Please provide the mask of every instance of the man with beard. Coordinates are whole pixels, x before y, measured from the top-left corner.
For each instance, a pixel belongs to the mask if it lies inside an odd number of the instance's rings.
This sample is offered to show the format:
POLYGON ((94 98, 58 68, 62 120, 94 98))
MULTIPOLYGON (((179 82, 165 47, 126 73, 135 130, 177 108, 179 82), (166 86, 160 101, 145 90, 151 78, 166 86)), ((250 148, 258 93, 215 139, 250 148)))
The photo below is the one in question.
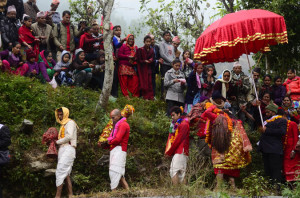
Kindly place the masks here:
POLYGON ((12 44, 18 41, 19 37, 18 32, 19 26, 20 28, 18 21, 16 17, 16 13, 17 14, 15 6, 11 5, 13 6, 8 7, 6 17, 3 18, 0 22, 0 28, 1 36, 3 44, 3 49, 7 49, 8 47, 12 47, 12 44))
POLYGON ((46 50, 50 50, 50 46, 49 39, 51 35, 52 31, 52 27, 50 25, 46 24, 46 13, 42 11, 42 12, 37 13, 37 22, 33 24, 31 26, 33 33, 34 36, 40 39, 39 48, 40 51, 46 50))
MULTIPOLYGON (((285 135, 287 130, 287 120, 280 115, 276 115, 278 111, 278 106, 272 102, 266 107, 266 117, 269 119, 264 122, 264 125, 261 131, 262 133, 259 144, 259 149, 262 153, 264 165, 265 174, 270 177, 273 183, 278 183, 282 182, 283 155, 283 146, 282 139, 285 135)), ((279 191, 279 186, 277 186, 277 187, 279 191)))

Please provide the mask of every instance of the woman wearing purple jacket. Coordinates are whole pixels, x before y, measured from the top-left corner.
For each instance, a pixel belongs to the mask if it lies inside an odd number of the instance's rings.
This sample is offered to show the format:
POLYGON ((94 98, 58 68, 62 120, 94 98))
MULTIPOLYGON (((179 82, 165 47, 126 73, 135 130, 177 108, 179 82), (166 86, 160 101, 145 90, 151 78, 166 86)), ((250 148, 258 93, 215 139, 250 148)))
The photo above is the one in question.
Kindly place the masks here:
POLYGON ((274 78, 274 83, 271 89, 272 89, 272 99, 276 105, 281 106, 282 104, 282 102, 286 94, 286 90, 285 86, 282 85, 282 78, 278 76, 274 78))

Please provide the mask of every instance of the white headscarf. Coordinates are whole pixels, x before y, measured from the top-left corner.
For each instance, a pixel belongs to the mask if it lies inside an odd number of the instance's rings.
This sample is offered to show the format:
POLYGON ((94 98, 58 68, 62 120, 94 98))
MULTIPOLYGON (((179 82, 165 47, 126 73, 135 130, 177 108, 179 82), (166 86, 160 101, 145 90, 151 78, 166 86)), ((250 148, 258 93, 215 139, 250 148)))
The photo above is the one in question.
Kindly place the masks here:
POLYGON ((222 74, 222 79, 218 79, 217 81, 220 81, 222 84, 222 95, 225 99, 226 97, 226 84, 230 82, 232 80, 232 76, 231 72, 227 69, 225 70, 224 70, 222 74), (230 77, 229 81, 225 81, 223 78, 224 78, 224 74, 225 72, 229 72, 230 76, 230 77))

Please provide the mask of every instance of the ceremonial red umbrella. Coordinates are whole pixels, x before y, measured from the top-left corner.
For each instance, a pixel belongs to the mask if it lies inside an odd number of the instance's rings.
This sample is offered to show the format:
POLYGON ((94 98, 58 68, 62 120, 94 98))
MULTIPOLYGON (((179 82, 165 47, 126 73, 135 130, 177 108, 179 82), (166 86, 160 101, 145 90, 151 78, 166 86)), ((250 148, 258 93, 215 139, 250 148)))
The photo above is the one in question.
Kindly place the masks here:
MULTIPOLYGON (((243 54, 255 53, 259 51, 265 52, 266 51, 270 51, 269 46, 278 44, 279 43, 283 44, 288 42, 286 25, 283 17, 272 12, 260 9, 254 9, 252 10, 242 10, 235 13, 228 14, 223 17, 212 24, 205 30, 197 40, 194 55, 194 59, 199 60, 204 64, 223 62, 232 62, 243 54)), ((259 109, 262 125, 264 125, 260 108, 259 109)), ((254 84, 254 89, 256 94, 256 98, 258 99, 256 89, 254 84)), ((249 60, 247 55, 249 68, 251 69, 249 60)))
POLYGON ((200 60, 205 64, 224 62, 232 62, 243 54, 255 53, 259 51, 269 51, 269 45, 275 45, 279 43, 287 43, 288 41, 285 21, 283 17, 272 12, 260 9, 254 9, 252 10, 242 10, 235 13, 228 14, 223 17, 212 24, 205 30, 197 40, 195 48, 194 57, 196 60, 200 60))

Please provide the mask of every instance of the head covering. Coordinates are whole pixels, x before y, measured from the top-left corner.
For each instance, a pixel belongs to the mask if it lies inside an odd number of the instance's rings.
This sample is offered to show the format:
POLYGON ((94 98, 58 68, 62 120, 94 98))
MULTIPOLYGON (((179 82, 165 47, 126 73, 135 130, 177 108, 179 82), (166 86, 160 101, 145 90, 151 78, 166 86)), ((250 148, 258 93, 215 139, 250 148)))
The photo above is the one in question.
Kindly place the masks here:
POLYGON ((176 43, 180 43, 181 42, 179 36, 175 36, 174 38, 173 36, 172 42, 176 43))
POLYGON ((221 74, 222 79, 218 79, 217 81, 220 81, 222 84, 222 96, 225 98, 227 98, 226 91, 226 84, 230 82, 232 78, 232 76, 231 72, 227 69, 223 71, 222 76, 221 74), (229 81, 225 81, 224 78, 224 74, 225 72, 229 72, 230 76, 230 77, 229 81))
POLYGON ((226 100, 222 95, 219 90, 217 90, 212 93, 212 99, 214 99, 212 100, 221 99, 225 101, 226 100))
POLYGON ((7 9, 7 13, 12 12, 16 12, 16 7, 13 5, 9 6, 7 9))
POLYGON ((236 61, 233 66, 233 68, 237 67, 238 66, 243 66, 237 61, 236 61))
POLYGON ((71 120, 69 117, 69 109, 65 107, 61 107, 62 111, 63 111, 63 118, 61 121, 58 117, 58 109, 60 109, 60 108, 56 109, 55 112, 55 116, 56 120, 59 124, 64 125, 71 120))
POLYGON ((42 11, 41 11, 39 12, 38 12, 36 17, 38 18, 41 17, 45 17, 46 16, 46 12, 42 11))
POLYGON ((22 20, 23 22, 25 17, 29 17, 29 15, 25 14, 23 14, 22 20))
POLYGON ((33 50, 29 49, 30 50, 26 50, 26 60, 29 61, 30 61, 31 58, 36 58, 36 55, 33 50))
POLYGON ((56 4, 55 5, 60 3, 60 0, 52 0, 52 4, 56 4))
MULTIPOLYGON (((48 62, 46 58, 47 58, 45 55, 45 50, 44 50, 40 52, 39 56, 38 63, 43 62, 45 63, 46 67, 52 69, 53 67, 53 66, 52 62, 48 62)), ((48 56, 50 52, 48 52, 47 56, 48 56)))
POLYGON ((277 115, 278 110, 278 106, 277 105, 272 102, 274 101, 269 102, 271 103, 265 108, 276 113, 277 115))
POLYGON ((84 52, 83 49, 79 48, 75 50, 75 56, 79 55, 80 52, 84 52))

